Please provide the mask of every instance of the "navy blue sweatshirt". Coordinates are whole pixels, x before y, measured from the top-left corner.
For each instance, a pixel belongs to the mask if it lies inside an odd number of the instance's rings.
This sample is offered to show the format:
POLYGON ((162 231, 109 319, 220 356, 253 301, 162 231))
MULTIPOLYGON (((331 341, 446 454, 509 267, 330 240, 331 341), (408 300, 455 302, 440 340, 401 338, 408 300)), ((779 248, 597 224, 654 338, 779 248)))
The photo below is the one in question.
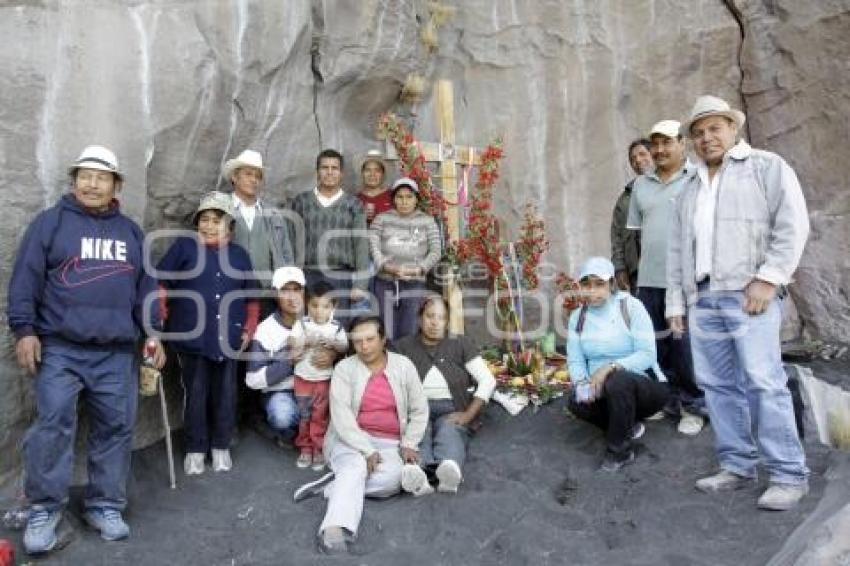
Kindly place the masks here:
POLYGON ((9 287, 7 312, 10 326, 17 338, 34 334, 47 339, 53 337, 77 343, 106 345, 131 344, 137 340, 143 328, 143 308, 148 295, 148 320, 154 328, 159 328, 156 282, 143 270, 143 248, 144 234, 138 225, 120 212, 117 203, 104 213, 94 215, 81 207, 73 194, 65 194, 55 206, 40 213, 29 226, 19 247, 9 287))
POLYGON ((253 299, 251 291, 258 288, 248 253, 240 246, 232 242, 222 246, 213 247, 202 244, 198 238, 181 237, 174 242, 157 265, 160 284, 170 291, 180 291, 169 296, 167 300, 168 310, 166 329, 168 333, 185 333, 184 337, 176 337, 169 340, 177 350, 206 357, 218 361, 228 357, 225 345, 235 352, 240 346, 241 336, 246 319, 246 299, 253 299), (185 295, 180 293, 191 293, 195 300, 185 295))

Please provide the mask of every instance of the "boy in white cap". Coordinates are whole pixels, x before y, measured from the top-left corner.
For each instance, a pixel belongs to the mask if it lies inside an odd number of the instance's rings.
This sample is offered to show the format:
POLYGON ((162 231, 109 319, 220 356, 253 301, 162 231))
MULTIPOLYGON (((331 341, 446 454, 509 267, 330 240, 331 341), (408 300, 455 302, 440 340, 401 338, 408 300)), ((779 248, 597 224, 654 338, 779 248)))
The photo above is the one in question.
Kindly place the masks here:
MULTIPOLYGON (((9 287, 7 319, 16 339, 16 356, 21 367, 34 377, 38 416, 24 439, 25 493, 32 506, 23 541, 28 554, 44 554, 57 547, 56 530, 68 499, 68 487, 72 475, 78 394, 84 391, 90 425, 88 448, 88 481, 84 503, 84 518, 107 540, 120 540, 130 534, 121 514, 127 503, 126 488, 136 410, 138 363, 136 345, 145 325, 160 327, 155 312, 143 313, 146 298, 156 291, 156 282, 143 271, 143 233, 137 224, 121 213, 116 197, 124 180, 114 153, 103 146, 87 146, 69 170, 72 188, 55 206, 40 213, 30 224, 19 247, 9 287)), ((155 348, 154 365, 161 369, 166 357, 158 340, 151 339, 155 348)))
POLYGON ((794 170, 777 154, 753 148, 739 137, 746 116, 715 96, 700 96, 681 130, 691 138, 697 158, 697 174, 685 183, 672 218, 668 265, 666 313, 672 332, 684 332, 686 313, 691 331, 695 372, 706 398, 715 433, 720 472, 695 482, 698 489, 709 492, 737 489, 752 483, 760 460, 769 474, 770 486, 758 500, 759 508, 782 511, 794 507, 808 491, 808 471, 797 431, 791 397, 781 359, 780 336, 783 291, 797 267, 810 229, 805 200, 794 170))
POLYGON ((674 203, 686 182, 693 174, 693 167, 685 158, 685 141, 679 132, 680 122, 673 120, 662 120, 654 125, 648 134, 654 168, 635 180, 627 222, 627 228, 640 231, 641 249, 637 296, 647 309, 656 330, 658 362, 669 379, 674 395, 665 411, 679 418, 678 431, 687 435, 699 434, 704 425, 702 414, 704 403, 703 394, 695 381, 688 333, 670 334, 665 317, 665 296, 667 284, 666 263, 670 221, 673 215, 674 203))

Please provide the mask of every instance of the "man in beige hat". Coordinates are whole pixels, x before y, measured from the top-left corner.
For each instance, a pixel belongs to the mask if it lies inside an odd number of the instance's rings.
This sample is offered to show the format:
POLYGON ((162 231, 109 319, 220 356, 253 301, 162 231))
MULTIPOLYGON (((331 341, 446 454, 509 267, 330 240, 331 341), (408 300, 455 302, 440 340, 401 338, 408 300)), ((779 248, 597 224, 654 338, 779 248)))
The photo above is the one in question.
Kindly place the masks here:
POLYGON ((264 289, 269 289, 272 275, 274 270, 285 265, 292 265, 294 261, 294 251, 290 241, 287 223, 281 212, 263 202, 260 198, 260 189, 264 176, 264 169, 261 153, 248 149, 226 162, 221 175, 230 182, 233 188, 233 207, 235 211, 236 223, 234 234, 234 242, 245 248, 249 253, 254 271, 264 289))
POLYGON ((691 138, 697 158, 697 173, 686 182, 672 218, 668 265, 666 313, 672 332, 682 332, 687 308, 696 378, 704 391, 715 434, 720 473, 696 481, 697 489, 707 492, 731 490, 752 484, 760 459, 764 464, 771 484, 758 501, 759 508, 782 511, 794 507, 808 491, 808 470, 795 423, 791 397, 781 359, 780 340, 784 286, 789 283, 801 257, 810 226, 802 190, 793 169, 777 154, 753 148, 739 137, 745 116, 715 96, 700 96, 681 131, 691 138))
POLYGON ((655 331, 658 362, 669 380, 672 396, 664 411, 679 420, 678 431, 687 435, 697 435, 705 425, 702 413, 704 406, 703 394, 695 383, 689 340, 687 333, 669 333, 665 316, 665 298, 667 283, 667 271, 666 262, 670 220, 674 212, 674 202, 693 173, 694 168, 685 158, 685 142, 679 131, 681 124, 677 121, 668 119, 657 122, 648 133, 654 167, 635 180, 626 227, 641 232, 641 253, 638 274, 637 296, 645 306, 652 320, 655 331))

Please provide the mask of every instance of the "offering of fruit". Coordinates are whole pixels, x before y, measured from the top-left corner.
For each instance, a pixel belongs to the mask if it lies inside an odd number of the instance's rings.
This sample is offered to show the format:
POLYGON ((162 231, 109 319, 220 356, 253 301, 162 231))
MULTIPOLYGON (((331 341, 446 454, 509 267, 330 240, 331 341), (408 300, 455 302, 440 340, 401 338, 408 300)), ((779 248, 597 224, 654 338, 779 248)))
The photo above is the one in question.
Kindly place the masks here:
POLYGON ((514 377, 510 382, 513 387, 522 388, 525 384, 525 379, 522 377, 514 377))
POLYGON ((567 370, 562 368, 555 371, 553 375, 553 379, 560 382, 565 382, 569 380, 569 375, 567 370))

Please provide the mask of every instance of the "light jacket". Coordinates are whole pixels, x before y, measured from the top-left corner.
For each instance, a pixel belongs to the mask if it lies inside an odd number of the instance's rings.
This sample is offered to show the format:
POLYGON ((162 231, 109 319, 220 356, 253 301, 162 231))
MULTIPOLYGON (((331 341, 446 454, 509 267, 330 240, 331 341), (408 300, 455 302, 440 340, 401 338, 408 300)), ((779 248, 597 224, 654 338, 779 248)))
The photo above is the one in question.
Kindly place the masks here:
MULTIPOLYGON (((357 425, 357 418, 362 400, 371 372, 355 354, 342 360, 335 367, 330 386, 330 424, 324 440, 324 454, 329 454, 334 443, 341 441, 366 456, 375 451, 366 432, 357 425)), ((400 446, 417 450, 425 432, 428 421, 428 403, 416 369, 411 361, 403 355, 388 351, 385 372, 395 398, 401 434, 400 446)))
MULTIPOLYGON (((755 149, 742 140, 727 152, 717 173, 720 177, 715 198, 714 236, 710 285, 710 291, 741 291, 755 277, 779 286, 787 285, 798 265, 809 231, 809 221, 805 200, 798 180, 792 168, 779 156, 771 152, 755 149)), ((697 298, 695 255, 694 217, 696 197, 702 183, 707 181, 707 168, 699 163, 698 174, 689 179, 678 197, 671 222, 667 267, 666 317, 685 315, 687 305, 693 304, 697 298)))

